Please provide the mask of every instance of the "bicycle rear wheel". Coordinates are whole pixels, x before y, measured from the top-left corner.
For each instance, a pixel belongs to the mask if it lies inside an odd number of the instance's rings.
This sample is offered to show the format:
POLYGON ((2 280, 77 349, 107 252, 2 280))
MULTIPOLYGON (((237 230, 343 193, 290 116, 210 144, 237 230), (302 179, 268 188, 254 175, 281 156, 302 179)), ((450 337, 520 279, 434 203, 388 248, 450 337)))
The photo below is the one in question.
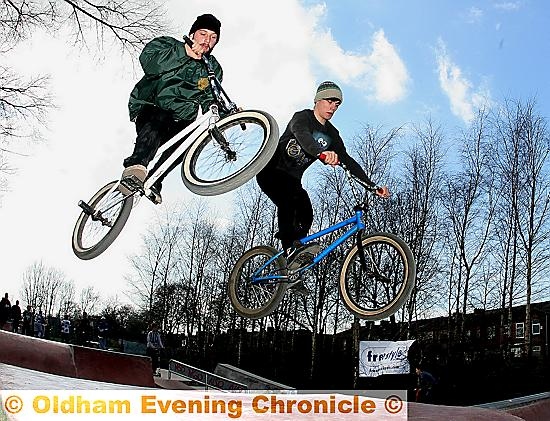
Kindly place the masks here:
POLYGON ((340 274, 339 287, 341 296, 346 307, 355 315, 360 318, 374 321, 389 317, 400 309, 408 299, 415 284, 416 274, 416 268, 413 255, 406 243, 397 236, 387 233, 376 233, 362 238, 362 245, 365 267, 362 262, 361 252, 356 245, 349 250, 343 262, 340 274))
POLYGON ((185 186, 195 194, 208 196, 221 194, 235 189, 248 181, 258 173, 269 161, 277 148, 279 135, 278 125, 272 116, 262 111, 249 110, 232 114, 217 122, 215 131, 207 130, 200 135, 197 141, 193 143, 185 154, 182 165, 182 176, 185 186))
POLYGON ((124 199, 124 195, 116 189, 111 192, 111 190, 118 181, 113 181, 100 189, 87 203, 92 209, 94 213, 99 211, 100 219, 94 218, 83 210, 78 218, 73 232, 72 241, 72 247, 76 256, 84 260, 88 260, 96 257, 105 251, 119 235, 125 224, 131 211, 134 199, 133 195, 128 196, 124 199), (96 208, 100 204, 100 209, 96 208))
MULTIPOLYGON (((268 246, 258 246, 249 250, 242 255, 236 263, 230 275, 228 286, 228 293, 230 301, 235 310, 240 315, 252 319, 256 319, 264 317, 272 313, 278 306, 283 298, 286 288, 286 284, 280 282, 274 283, 252 283, 252 277, 254 273, 270 259, 278 253, 276 249, 268 246)), ((280 256, 265 268, 256 276, 266 276, 269 274, 287 275, 286 264, 284 257, 280 256)))

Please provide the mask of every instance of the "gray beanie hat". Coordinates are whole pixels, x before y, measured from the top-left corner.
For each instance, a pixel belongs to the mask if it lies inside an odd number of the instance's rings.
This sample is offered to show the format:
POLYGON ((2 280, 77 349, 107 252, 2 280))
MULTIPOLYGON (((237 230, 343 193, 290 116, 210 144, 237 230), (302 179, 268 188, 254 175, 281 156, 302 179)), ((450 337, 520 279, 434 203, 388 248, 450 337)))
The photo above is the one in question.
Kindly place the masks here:
POLYGON ((335 98, 343 102, 343 97, 341 89, 333 82, 329 81, 326 81, 321 83, 317 89, 314 102, 320 101, 318 100, 323 99, 335 98))

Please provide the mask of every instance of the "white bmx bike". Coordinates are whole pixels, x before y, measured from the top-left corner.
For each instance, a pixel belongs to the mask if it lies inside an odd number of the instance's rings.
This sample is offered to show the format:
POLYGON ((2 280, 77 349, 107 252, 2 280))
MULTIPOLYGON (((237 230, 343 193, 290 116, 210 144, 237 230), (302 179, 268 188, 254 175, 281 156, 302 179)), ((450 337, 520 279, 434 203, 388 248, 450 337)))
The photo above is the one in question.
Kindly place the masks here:
MULTIPOLYGON (((110 182, 93 195, 87 202, 81 201, 77 204, 82 210, 75 225, 72 237, 72 248, 77 257, 86 260, 95 258, 107 249, 121 232, 130 214, 136 197, 144 196, 152 200, 151 187, 160 176, 164 174, 179 157, 183 156, 181 173, 184 185, 195 194, 207 196, 222 194, 237 188, 251 179, 269 162, 277 147, 279 136, 278 126, 274 118, 264 111, 252 110, 240 110, 228 97, 214 73, 207 57, 203 55, 202 60, 208 71, 208 80, 216 102, 206 112, 160 147, 154 159, 148 167, 151 168, 163 152, 180 140, 184 139, 182 143, 158 169, 149 175, 143 183, 132 177, 110 182), (220 118, 220 110, 225 117, 220 118), (119 189, 121 182, 124 188, 119 189)), ((186 36, 186 43, 192 43, 186 36)))

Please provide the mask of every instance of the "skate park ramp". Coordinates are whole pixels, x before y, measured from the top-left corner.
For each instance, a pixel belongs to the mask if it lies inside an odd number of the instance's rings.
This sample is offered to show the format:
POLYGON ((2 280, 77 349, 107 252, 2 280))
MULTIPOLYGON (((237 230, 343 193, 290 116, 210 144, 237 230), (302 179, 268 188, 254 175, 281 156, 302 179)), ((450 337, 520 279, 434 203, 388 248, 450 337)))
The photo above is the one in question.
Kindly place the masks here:
POLYGON ((5 390, 150 390, 150 388, 130 385, 96 381, 62 376, 0 363, 0 389, 5 390))
POLYGON ((147 357, 127 354, 90 348, 35 338, 4 331, 0 331, 0 363, 57 375, 82 379, 119 384, 149 387, 155 386, 152 374, 151 360, 147 357))
MULTIPOLYGON (((153 387, 169 389, 192 389, 180 382, 157 379, 166 383, 161 385, 154 382, 149 358, 64 344, 0 331, 0 390, 46 389, 105 390, 114 389, 147 389, 153 387)), ((455 407, 414 403, 408 403, 408 420, 439 421, 445 420, 468 421, 502 420, 507 421, 533 421, 550 420, 550 394, 541 394, 540 396, 520 398, 473 407, 455 407)), ((286 389, 291 393, 300 393, 293 388, 261 377, 226 364, 219 364, 215 371, 219 374, 225 372, 225 377, 251 385, 250 389, 281 391, 286 389)), ((267 419, 279 419, 275 416, 267 419)), ((319 419, 327 419, 320 415, 319 419)))

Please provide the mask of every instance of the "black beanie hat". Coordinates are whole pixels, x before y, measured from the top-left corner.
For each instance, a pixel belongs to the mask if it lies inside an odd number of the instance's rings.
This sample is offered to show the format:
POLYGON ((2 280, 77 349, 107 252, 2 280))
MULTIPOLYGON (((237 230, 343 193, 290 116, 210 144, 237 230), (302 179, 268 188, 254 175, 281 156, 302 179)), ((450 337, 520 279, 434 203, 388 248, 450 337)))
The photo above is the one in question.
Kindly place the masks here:
POLYGON ((189 35, 193 34, 196 31, 200 29, 207 29, 212 31, 216 33, 219 41, 220 35, 220 31, 221 23, 216 17, 211 14, 204 14, 197 17, 190 30, 189 35))

